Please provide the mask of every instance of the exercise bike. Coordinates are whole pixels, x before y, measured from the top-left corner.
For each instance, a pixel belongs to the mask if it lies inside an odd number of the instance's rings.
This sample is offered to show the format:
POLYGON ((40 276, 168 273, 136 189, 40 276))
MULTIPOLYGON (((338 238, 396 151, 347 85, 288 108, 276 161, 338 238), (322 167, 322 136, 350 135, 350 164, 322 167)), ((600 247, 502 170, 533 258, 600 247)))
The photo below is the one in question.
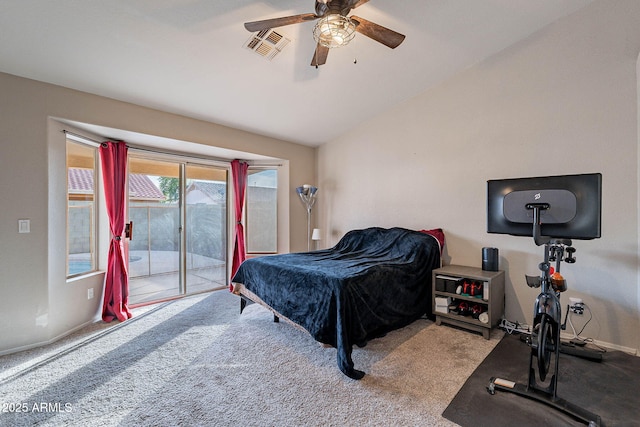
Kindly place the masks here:
POLYGON ((534 304, 534 317, 530 343, 529 376, 527 386, 499 378, 491 378, 487 391, 494 395, 496 390, 508 391, 535 400, 553 407, 592 427, 602 425, 600 416, 573 404, 557 396, 557 388, 559 357, 561 350, 560 332, 562 328, 562 313, 559 294, 567 289, 566 281, 560 273, 561 262, 575 263, 574 250, 570 239, 555 239, 541 235, 540 211, 548 209, 548 205, 543 203, 525 206, 533 211, 533 236, 536 246, 544 246, 543 262, 538 265, 540 276, 526 276, 527 286, 542 289, 534 304), (555 268, 552 272, 551 262, 555 262, 555 268))

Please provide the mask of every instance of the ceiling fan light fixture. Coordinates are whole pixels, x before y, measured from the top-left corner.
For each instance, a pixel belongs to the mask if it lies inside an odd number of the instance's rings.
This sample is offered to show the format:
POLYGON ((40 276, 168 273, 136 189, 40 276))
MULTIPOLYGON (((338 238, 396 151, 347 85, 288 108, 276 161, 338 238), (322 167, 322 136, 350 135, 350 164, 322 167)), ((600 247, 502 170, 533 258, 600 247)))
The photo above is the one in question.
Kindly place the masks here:
POLYGON ((329 14, 318 21, 315 26, 313 32, 314 39, 321 45, 328 48, 335 48, 347 45, 355 36, 356 25, 352 20, 345 16, 338 14, 329 14))

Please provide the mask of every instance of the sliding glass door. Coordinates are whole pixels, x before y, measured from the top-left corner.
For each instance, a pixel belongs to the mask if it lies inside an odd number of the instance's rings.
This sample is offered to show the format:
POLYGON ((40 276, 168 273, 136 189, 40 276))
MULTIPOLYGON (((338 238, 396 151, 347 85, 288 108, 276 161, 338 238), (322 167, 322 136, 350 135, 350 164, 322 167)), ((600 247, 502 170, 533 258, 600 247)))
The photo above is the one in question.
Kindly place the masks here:
POLYGON ((224 168, 205 165, 192 165, 185 162, 160 160, 138 156, 129 156, 129 218, 133 223, 133 232, 129 247, 130 303, 136 304, 153 302, 226 286, 227 172, 224 168))
POLYGON ((192 293, 226 286, 227 230, 227 170, 210 166, 186 164, 186 173, 185 198, 186 204, 185 250, 186 287, 188 291, 192 293))

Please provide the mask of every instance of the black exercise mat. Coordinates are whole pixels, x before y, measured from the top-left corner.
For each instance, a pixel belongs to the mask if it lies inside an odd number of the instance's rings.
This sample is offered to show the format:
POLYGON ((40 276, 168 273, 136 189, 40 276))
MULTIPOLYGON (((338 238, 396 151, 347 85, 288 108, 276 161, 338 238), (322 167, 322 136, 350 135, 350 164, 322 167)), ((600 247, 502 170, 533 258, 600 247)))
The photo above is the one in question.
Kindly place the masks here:
MULTIPOLYGON (((446 418, 464 427, 498 426, 580 426, 584 424, 545 404, 508 392, 497 390, 493 396, 486 390, 492 376, 517 382, 526 386, 528 378, 530 347, 516 336, 506 335, 469 378, 442 415, 446 418)), ((604 426, 640 426, 640 358, 618 351, 609 351, 603 355, 601 363, 561 353, 560 357, 557 396, 573 404, 599 415, 604 426)))

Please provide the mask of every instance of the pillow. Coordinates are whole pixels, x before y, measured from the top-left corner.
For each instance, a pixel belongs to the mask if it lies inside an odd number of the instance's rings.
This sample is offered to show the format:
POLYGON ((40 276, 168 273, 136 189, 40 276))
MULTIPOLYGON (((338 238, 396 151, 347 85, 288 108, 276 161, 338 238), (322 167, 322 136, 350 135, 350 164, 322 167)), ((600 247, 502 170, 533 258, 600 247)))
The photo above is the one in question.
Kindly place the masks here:
POLYGON ((428 234, 432 236, 438 241, 440 248, 441 256, 445 242, 445 236, 443 230, 440 228, 434 228, 436 229, 424 230, 420 230, 420 232, 428 234))

